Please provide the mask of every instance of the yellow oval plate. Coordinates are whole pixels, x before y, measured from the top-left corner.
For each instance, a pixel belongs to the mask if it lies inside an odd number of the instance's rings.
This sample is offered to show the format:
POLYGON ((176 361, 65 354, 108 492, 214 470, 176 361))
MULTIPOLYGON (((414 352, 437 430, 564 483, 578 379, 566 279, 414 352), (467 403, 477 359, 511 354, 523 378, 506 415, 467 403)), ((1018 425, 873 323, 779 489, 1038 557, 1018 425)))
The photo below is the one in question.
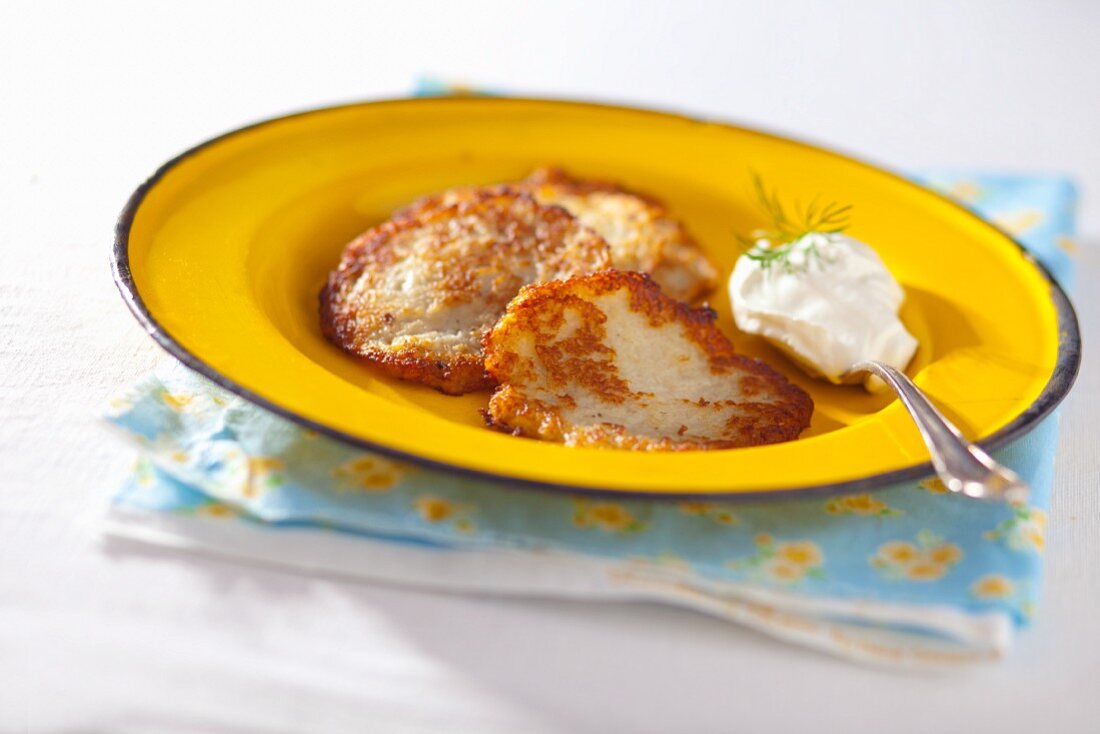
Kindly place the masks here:
POLYGON ((347 241, 418 195, 454 185, 515 180, 541 164, 558 164, 579 175, 614 179, 664 199, 727 274, 739 253, 733 235, 763 224, 750 196, 750 171, 758 172, 788 199, 808 201, 817 195, 855 206, 851 234, 873 245, 908 292, 903 318, 922 343, 909 372, 969 436, 992 448, 1028 430, 1068 392, 1079 361, 1077 324, 1071 305, 1049 276, 1009 237, 957 205, 890 173, 817 147, 742 128, 657 112, 572 102, 491 98, 440 98, 374 102, 318 110, 260 123, 204 143, 168 163, 134 194, 119 223, 114 253, 115 277, 131 309, 157 341, 182 361, 234 392, 292 420, 350 443, 425 464, 497 479, 567 489, 666 495, 748 497, 810 491, 860 491, 930 474, 928 455, 915 427, 896 400, 808 379, 769 346, 735 331, 724 291, 712 296, 721 327, 742 351, 761 357, 813 394, 816 408, 811 428, 797 441, 773 446, 708 452, 653 453, 573 448, 503 435, 484 428, 480 414, 488 394, 447 397, 429 388, 393 381, 325 342, 318 325, 318 291, 347 241))

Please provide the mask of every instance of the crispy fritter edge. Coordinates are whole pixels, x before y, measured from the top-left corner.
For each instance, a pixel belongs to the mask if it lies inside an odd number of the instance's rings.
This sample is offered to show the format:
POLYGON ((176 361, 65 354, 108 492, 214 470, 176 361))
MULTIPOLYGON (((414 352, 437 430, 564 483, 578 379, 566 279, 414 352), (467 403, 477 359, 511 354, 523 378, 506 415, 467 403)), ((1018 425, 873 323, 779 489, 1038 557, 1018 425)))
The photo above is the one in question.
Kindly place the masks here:
POLYGON ((424 353, 414 348, 399 350, 355 347, 356 335, 354 309, 343 306, 344 292, 342 285, 354 283, 362 273, 366 262, 382 255, 386 243, 403 231, 423 226, 427 222, 447 217, 500 196, 511 196, 529 201, 544 210, 553 210, 556 216, 574 217, 563 208, 541 204, 528 192, 506 185, 479 188, 470 199, 441 207, 442 194, 435 196, 432 205, 419 207, 414 203, 405 215, 395 217, 365 231, 346 245, 337 268, 330 273, 319 295, 321 330, 326 339, 350 355, 364 362, 378 367, 395 378, 430 386, 452 396, 493 388, 497 383, 485 370, 483 357, 466 354, 455 355, 444 361, 437 358, 425 358, 424 353))
MULTIPOLYGON (((808 426, 813 410, 813 401, 806 392, 762 361, 735 353, 732 342, 714 325, 716 313, 708 307, 695 308, 670 298, 647 274, 607 270, 566 280, 525 286, 509 305, 505 314, 483 340, 487 372, 501 384, 491 398, 485 421, 493 428, 515 435, 529 435, 518 428, 499 420, 496 416, 505 413, 529 416, 538 423, 537 437, 560 442, 565 436, 563 421, 557 409, 538 400, 523 396, 518 389, 506 383, 512 352, 497 353, 493 345, 495 338, 514 329, 528 329, 545 301, 580 285, 597 297, 624 287, 630 290, 631 310, 645 315, 654 328, 674 321, 686 326, 688 339, 696 343, 707 356, 712 373, 721 374, 735 370, 748 372, 763 383, 755 386, 757 391, 768 391, 776 397, 778 404, 756 403, 757 409, 771 414, 775 420, 745 442, 722 439, 678 441, 669 437, 658 439, 634 435, 616 423, 581 428, 578 445, 615 443, 618 447, 645 450, 695 450, 722 449, 782 442, 796 438, 808 426)), ((742 390, 753 390, 752 381, 742 380, 742 390)))

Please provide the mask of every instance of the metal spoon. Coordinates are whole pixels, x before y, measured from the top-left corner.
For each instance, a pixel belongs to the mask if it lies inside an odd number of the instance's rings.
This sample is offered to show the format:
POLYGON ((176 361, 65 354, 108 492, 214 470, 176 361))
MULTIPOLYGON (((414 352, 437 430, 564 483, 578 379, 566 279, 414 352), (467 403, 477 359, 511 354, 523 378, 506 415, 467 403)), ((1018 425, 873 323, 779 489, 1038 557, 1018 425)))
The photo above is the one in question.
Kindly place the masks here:
POLYGON ((930 452, 933 466, 948 490, 975 498, 1003 500, 1014 504, 1027 501, 1029 486, 1014 472, 998 463, 978 446, 967 441, 960 431, 935 407, 924 393, 902 372, 882 362, 869 360, 856 363, 849 370, 848 375, 869 372, 880 378, 894 390, 916 424, 930 452))

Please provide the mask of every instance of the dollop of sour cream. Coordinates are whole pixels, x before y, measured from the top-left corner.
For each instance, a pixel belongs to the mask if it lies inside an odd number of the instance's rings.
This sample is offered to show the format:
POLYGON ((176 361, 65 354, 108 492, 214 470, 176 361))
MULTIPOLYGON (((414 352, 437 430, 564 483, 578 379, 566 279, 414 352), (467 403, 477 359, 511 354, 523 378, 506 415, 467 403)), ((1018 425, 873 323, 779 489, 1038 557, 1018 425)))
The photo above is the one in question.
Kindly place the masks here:
MULTIPOLYGON (((897 316, 906 295, 871 246, 842 234, 810 233, 792 243, 784 261, 766 266, 744 254, 737 262, 728 284, 735 321, 743 332, 759 334, 795 359, 809 373, 839 384, 852 363, 873 358, 903 370, 915 354, 918 344, 897 316)), ((865 386, 875 391, 884 387, 876 380, 864 380, 865 386)), ((767 241, 760 241, 756 248, 767 247, 767 241)))

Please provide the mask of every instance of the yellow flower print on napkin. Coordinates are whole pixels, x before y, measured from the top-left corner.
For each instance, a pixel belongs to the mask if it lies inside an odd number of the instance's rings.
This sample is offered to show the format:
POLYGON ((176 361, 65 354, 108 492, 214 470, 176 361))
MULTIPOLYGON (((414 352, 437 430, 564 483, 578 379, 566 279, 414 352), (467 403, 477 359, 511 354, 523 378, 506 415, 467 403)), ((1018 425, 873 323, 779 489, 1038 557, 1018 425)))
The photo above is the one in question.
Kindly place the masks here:
POLYGON ((138 485, 142 487, 151 487, 156 481, 155 468, 153 462, 146 457, 138 457, 134 464, 133 471, 134 478, 138 485))
POLYGON ((860 494, 830 499, 825 506, 826 513, 834 515, 852 515, 885 517, 902 515, 901 511, 890 507, 880 500, 868 494, 860 494))
POLYGON ((690 516, 706 517, 721 525, 736 525, 740 523, 739 518, 731 511, 723 507, 706 502, 698 501, 685 501, 679 503, 678 507, 681 513, 690 516))
POLYGON ((125 395, 123 396, 114 396, 109 399, 106 414, 110 417, 120 416, 130 410, 134 407, 133 399, 125 395))
POLYGON ((1043 212, 1032 209, 1024 210, 999 214, 992 217, 993 223, 1011 235, 1020 235, 1040 224, 1044 219, 1043 212))
POLYGON ((921 531, 916 537, 916 543, 901 540, 891 541, 881 545, 870 559, 871 565, 877 569, 887 578, 924 582, 938 580, 947 574, 963 557, 961 549, 955 544, 946 542, 930 531, 921 531))
POLYGON ((1047 515, 1042 509, 1019 505, 1014 508, 1013 516, 1000 524, 993 530, 983 534, 984 538, 991 541, 1003 541, 1009 548, 1022 551, 1033 551, 1041 554, 1045 548, 1045 534, 1047 523, 1047 515))
POLYGON ((969 180, 960 180, 943 189, 945 194, 958 201, 970 204, 976 203, 983 197, 984 193, 980 185, 973 181, 969 180))
POLYGON ((617 533, 636 532, 643 529, 643 525, 635 518, 631 512, 619 504, 608 502, 594 502, 581 498, 574 498, 574 505, 573 524, 579 528, 589 528, 594 527, 608 533, 617 533))
POLYGON ((932 477, 919 482, 919 487, 933 494, 945 494, 949 491, 941 479, 937 477, 932 477))
POLYGON ((734 569, 748 569, 754 576, 782 583, 796 583, 806 578, 823 578, 825 558, 820 546, 809 540, 777 541, 769 534, 761 533, 754 536, 758 551, 749 557, 729 562, 727 566, 734 569))
POLYGON ((263 491, 279 486, 286 482, 282 472, 285 468, 284 463, 278 458, 266 456, 253 456, 248 459, 248 479, 243 488, 244 497, 255 497, 263 491))
POLYGON ((412 469, 410 465, 376 455, 364 455, 348 461, 331 470, 330 474, 338 480, 336 484, 337 489, 344 491, 385 492, 398 484, 412 469))
POLYGON ((466 505, 460 505, 446 498, 434 495, 423 495, 415 499, 413 505, 422 520, 427 523, 434 524, 453 522, 455 529, 464 532, 473 532, 474 526, 470 518, 471 508, 466 505))
POLYGON ((216 394, 203 392, 192 392, 181 390, 174 391, 166 388, 159 391, 159 398, 162 403, 174 412, 195 415, 203 414, 225 406, 226 400, 216 394))
POLYGON ((415 505, 423 520, 432 523, 437 523, 445 521, 455 513, 455 509, 453 503, 446 499, 433 496, 423 496, 416 500, 415 505))
POLYGON ((240 517, 240 512, 235 508, 217 501, 211 500, 193 509, 194 513, 199 516, 212 518, 225 519, 231 519, 240 517))
POLYGON ((986 600, 1008 600, 1016 595, 1016 586, 1011 580, 1002 575, 996 574, 990 574, 977 579, 970 587, 970 592, 975 598, 986 600))
POLYGON ((167 390, 162 390, 160 396, 163 403, 173 410, 179 412, 183 411, 193 402, 194 396, 184 393, 173 393, 167 390))

